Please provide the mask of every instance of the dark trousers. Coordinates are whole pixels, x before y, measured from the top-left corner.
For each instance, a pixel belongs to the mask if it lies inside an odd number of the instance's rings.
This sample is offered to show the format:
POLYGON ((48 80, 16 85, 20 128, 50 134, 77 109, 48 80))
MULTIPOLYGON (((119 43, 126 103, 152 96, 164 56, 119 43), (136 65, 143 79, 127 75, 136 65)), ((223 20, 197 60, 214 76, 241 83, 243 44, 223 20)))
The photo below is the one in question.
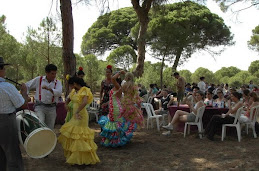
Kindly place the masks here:
POLYGON ((17 131, 16 116, 15 114, 5 115, 7 114, 0 114, 0 171, 23 171, 24 169, 21 153, 19 146, 18 135, 17 131))
POLYGON ((222 118, 221 115, 214 115, 211 119, 207 126, 205 130, 205 133, 208 137, 213 138, 218 128, 221 128, 223 124, 231 124, 233 123, 235 118, 230 116, 226 116, 225 118, 222 118))

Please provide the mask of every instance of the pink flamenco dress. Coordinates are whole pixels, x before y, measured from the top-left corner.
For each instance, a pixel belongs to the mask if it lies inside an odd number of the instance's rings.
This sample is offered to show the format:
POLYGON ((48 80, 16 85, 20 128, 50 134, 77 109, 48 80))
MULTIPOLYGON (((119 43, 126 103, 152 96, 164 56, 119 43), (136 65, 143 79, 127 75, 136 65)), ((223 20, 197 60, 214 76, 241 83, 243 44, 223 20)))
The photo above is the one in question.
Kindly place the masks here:
POLYGON ((86 165, 93 164, 100 162, 99 158, 96 153, 97 147, 96 143, 94 142, 95 130, 88 128, 88 123, 89 117, 85 107, 80 112, 81 118, 80 120, 75 118, 75 114, 78 108, 82 102, 83 97, 87 95, 87 104, 90 104, 93 100, 93 96, 89 88, 83 86, 77 93, 74 88, 69 95, 73 105, 73 117, 66 123, 61 127, 60 131, 61 135, 58 137, 58 141, 62 146, 64 150, 64 154, 66 158, 66 162, 70 164, 86 165))
POLYGON ((101 138, 102 137, 101 141, 101 145, 105 146, 106 147, 117 147, 126 145, 131 139, 133 137, 133 133, 135 130, 137 126, 136 124, 131 122, 127 122, 124 117, 120 117, 120 114, 122 109, 120 99, 115 95, 116 93, 117 92, 112 89, 109 94, 109 114, 106 116, 101 116, 98 122, 102 129, 102 131, 100 134, 101 138))
POLYGON ((124 96, 122 100, 122 104, 123 108, 121 115, 123 117, 128 121, 135 123, 142 127, 144 124, 144 120, 141 108, 140 108, 142 100, 141 99, 139 96, 137 87, 136 86, 132 86, 134 87, 128 89, 124 92, 124 96))

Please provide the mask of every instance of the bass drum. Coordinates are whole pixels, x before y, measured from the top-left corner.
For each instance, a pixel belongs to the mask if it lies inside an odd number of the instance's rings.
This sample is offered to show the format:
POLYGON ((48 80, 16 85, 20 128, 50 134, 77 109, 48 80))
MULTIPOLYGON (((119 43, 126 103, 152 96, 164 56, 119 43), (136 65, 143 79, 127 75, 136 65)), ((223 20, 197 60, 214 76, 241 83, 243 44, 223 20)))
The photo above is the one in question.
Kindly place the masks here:
POLYGON ((54 149, 56 145, 57 139, 56 134, 50 129, 44 123, 40 121, 33 111, 28 110, 24 110, 16 113, 16 119, 18 131, 18 135, 20 143, 22 144, 26 152, 30 157, 35 158, 42 158, 46 156, 51 153, 54 149))

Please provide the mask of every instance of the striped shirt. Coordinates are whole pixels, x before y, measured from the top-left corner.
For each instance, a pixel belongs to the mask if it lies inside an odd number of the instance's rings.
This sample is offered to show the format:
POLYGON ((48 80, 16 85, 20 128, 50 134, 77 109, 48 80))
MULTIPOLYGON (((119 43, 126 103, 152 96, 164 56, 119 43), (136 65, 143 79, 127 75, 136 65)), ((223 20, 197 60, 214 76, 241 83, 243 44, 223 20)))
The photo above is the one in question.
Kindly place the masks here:
MULTIPOLYGON (((37 77, 26 83, 26 85, 28 89, 28 91, 32 89, 36 89, 35 98, 36 101, 41 101, 42 103, 47 104, 52 104, 53 102, 52 103, 53 94, 49 90, 43 89, 41 88, 41 100, 40 100, 39 95, 40 77, 39 75, 38 77, 37 77)), ((48 81, 45 76, 42 77, 41 87, 47 86, 47 87, 52 89, 54 94, 54 102, 58 103, 58 99, 62 94, 62 85, 60 81, 55 79, 54 81, 48 82, 48 81)))
POLYGON ((7 114, 15 112, 17 107, 18 108, 21 107, 23 105, 25 101, 21 94, 18 91, 15 87, 15 86, 7 82, 5 82, 5 79, 1 77, 0 78, 0 114, 7 114))

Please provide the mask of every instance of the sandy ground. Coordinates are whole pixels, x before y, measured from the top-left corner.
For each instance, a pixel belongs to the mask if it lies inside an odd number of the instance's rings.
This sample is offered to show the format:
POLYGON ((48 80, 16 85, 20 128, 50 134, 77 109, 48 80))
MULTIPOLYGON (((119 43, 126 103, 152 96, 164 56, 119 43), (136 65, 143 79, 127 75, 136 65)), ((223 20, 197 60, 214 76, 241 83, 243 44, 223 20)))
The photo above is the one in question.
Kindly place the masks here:
MULTIPOLYGON (((22 150, 23 157, 26 171, 51 171, 90 170, 150 170, 233 170, 259 170, 259 139, 254 139, 251 132, 247 136, 243 131, 242 136, 242 141, 239 143, 236 136, 227 136, 224 142, 220 141, 220 136, 216 136, 216 141, 211 141, 206 138, 199 139, 198 134, 194 132, 184 138, 182 133, 176 132, 168 136, 161 135, 162 129, 160 133, 154 128, 149 130, 145 129, 138 129, 134 134, 132 141, 124 147, 114 148, 110 148, 102 147, 99 143, 101 139, 99 135, 100 129, 96 123, 91 122, 90 127, 96 130, 96 136, 95 141, 99 146, 97 153, 101 161, 102 162, 95 165, 83 166, 72 166, 66 163, 63 154, 63 150, 60 144, 58 144, 52 153, 47 158, 37 159, 32 159, 22 150)), ((59 136, 59 129, 62 125, 56 125, 55 131, 59 136)))

